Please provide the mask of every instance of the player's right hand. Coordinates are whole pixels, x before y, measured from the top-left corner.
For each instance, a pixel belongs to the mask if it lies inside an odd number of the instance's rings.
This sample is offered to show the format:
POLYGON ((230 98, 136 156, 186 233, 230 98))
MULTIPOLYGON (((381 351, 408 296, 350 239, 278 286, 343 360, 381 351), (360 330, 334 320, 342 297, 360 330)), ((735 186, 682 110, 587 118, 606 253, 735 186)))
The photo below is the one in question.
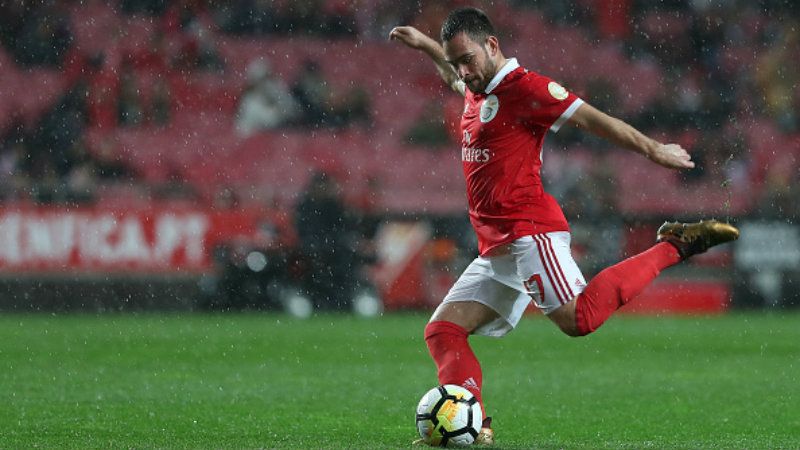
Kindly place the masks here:
POLYGON ((691 159, 690 154, 678 144, 661 144, 656 149, 649 157, 653 161, 664 167, 675 169, 690 169, 695 167, 695 163, 691 159))
POLYGON ((389 40, 398 40, 411 48, 420 50, 424 48, 427 42, 430 38, 412 26, 398 26, 393 28, 389 34, 389 40))

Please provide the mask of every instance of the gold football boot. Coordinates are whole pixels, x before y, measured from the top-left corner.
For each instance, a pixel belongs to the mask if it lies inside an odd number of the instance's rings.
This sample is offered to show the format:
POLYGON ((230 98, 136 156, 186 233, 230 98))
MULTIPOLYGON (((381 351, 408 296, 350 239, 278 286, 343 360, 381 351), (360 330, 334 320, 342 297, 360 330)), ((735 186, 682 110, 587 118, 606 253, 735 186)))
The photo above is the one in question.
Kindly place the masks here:
POLYGON ((704 220, 696 223, 665 222, 657 231, 657 242, 668 242, 677 248, 682 259, 707 251, 711 247, 738 239, 740 231, 732 225, 714 220, 704 220))
POLYGON ((483 420, 482 427, 473 444, 475 445, 487 447, 489 446, 493 446, 495 442, 494 437, 494 433, 491 427, 492 418, 488 417, 483 420))
POLYGON ((494 439, 494 434, 492 429, 484 426, 481 430, 475 440, 474 445, 482 446, 486 447, 493 446, 495 442, 494 439))

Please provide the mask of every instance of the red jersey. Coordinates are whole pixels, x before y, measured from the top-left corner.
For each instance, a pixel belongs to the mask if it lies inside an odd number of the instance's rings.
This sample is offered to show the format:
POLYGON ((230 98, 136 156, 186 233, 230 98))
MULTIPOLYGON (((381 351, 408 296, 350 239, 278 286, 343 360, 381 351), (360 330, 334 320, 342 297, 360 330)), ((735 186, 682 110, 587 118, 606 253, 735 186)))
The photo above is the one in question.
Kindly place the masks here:
POLYGON ((554 198, 543 190, 540 172, 542 161, 542 144, 548 130, 557 131, 584 102, 551 79, 521 68, 515 58, 511 58, 498 72, 483 93, 475 94, 468 90, 465 94, 465 107, 460 123, 462 139, 462 162, 466 181, 470 219, 478 238, 480 255, 484 255, 493 248, 513 241, 522 236, 555 231, 568 231, 569 227, 562 211, 554 198))

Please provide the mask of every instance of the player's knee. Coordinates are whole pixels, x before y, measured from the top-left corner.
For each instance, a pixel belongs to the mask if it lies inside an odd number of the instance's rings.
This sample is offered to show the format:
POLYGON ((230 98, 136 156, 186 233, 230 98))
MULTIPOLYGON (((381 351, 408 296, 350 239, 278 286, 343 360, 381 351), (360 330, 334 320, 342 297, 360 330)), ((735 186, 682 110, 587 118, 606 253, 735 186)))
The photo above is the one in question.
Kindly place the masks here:
POLYGON ((581 327, 579 327, 574 314, 567 314, 556 318, 552 318, 561 331, 568 336, 573 337, 580 337, 589 334, 582 331, 581 327))
POLYGON ((424 330, 424 340, 429 343, 433 340, 438 336, 444 335, 466 339, 470 333, 467 329, 460 325, 449 321, 432 321, 427 324, 424 330))
POLYGON ((578 323, 575 307, 577 307, 574 300, 551 312, 548 316, 559 328, 565 335, 572 337, 580 337, 588 334, 578 323))
POLYGON ((571 337, 582 337, 590 333, 582 331, 575 323, 570 324, 559 324, 559 327, 564 334, 571 337))

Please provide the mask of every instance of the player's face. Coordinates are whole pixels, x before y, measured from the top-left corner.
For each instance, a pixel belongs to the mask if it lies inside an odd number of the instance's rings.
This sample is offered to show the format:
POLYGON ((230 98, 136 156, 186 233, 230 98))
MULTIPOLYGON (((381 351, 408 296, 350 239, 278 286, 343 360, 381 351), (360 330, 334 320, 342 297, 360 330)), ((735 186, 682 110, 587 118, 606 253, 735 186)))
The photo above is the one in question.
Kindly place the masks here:
POLYGON ((490 37, 483 42, 479 43, 473 40, 465 33, 459 33, 450 40, 445 42, 443 46, 446 59, 455 69, 459 77, 473 93, 482 93, 496 73, 497 68, 493 58, 497 55, 498 47, 496 38, 490 37))

